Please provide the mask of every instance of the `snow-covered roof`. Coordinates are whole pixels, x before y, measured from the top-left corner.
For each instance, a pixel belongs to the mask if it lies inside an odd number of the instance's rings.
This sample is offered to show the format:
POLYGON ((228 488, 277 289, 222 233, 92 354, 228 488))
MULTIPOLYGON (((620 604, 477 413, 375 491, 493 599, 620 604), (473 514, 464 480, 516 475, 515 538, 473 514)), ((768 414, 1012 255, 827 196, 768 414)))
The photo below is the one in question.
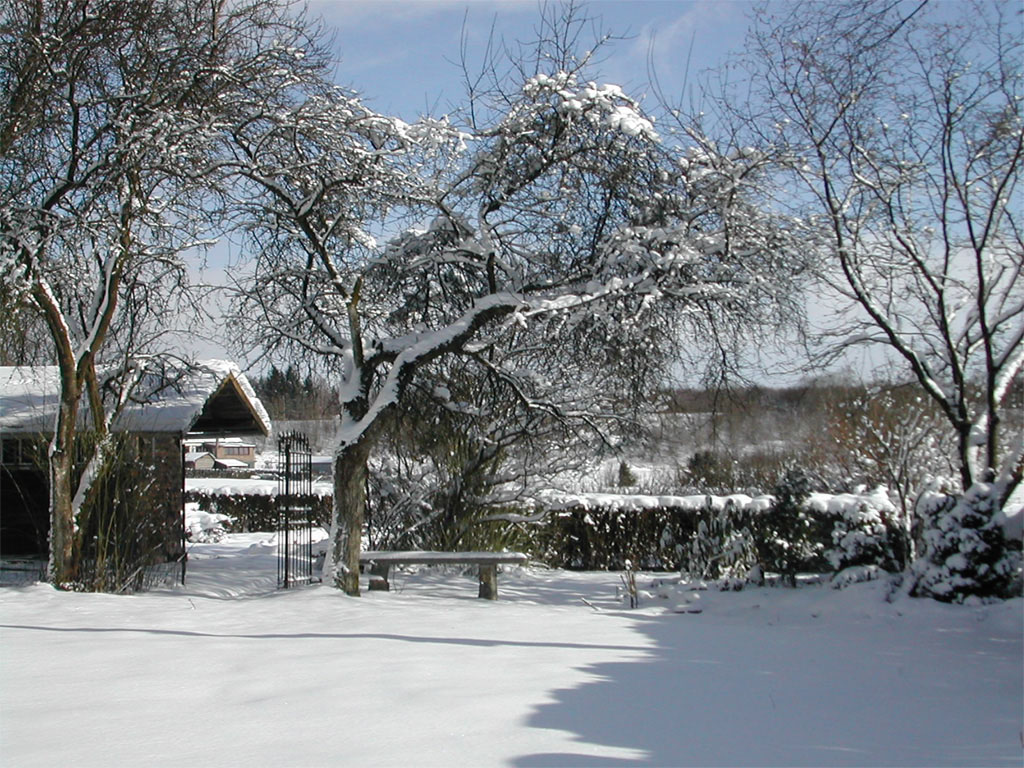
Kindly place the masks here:
POLYGON ((227 469, 246 468, 250 467, 247 463, 236 459, 222 458, 220 459, 215 459, 215 463, 218 467, 227 469))
MULTIPOLYGON (((159 374, 145 374, 134 390, 132 401, 127 404, 113 427, 118 430, 140 432, 168 432, 182 434, 194 431, 225 431, 269 434, 271 423, 269 416, 246 377, 233 362, 221 360, 207 360, 159 374)), ((20 366, 16 367, 0 367, 0 431, 11 433, 51 433, 54 426, 60 391, 59 372, 56 366, 20 366)))

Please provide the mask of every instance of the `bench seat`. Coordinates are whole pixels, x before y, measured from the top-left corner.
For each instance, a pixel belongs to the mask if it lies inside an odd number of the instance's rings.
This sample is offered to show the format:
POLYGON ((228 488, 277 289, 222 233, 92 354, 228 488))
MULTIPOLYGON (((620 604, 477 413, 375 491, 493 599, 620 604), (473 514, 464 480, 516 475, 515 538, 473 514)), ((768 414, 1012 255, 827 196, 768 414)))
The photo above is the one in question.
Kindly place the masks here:
POLYGON ((365 551, 360 554, 360 562, 371 566, 370 590, 389 590, 388 576, 391 565, 477 565, 479 569, 479 597, 485 599, 497 599, 497 564, 524 564, 529 560, 525 554, 514 552, 489 552, 483 551, 459 552, 425 551, 365 551))

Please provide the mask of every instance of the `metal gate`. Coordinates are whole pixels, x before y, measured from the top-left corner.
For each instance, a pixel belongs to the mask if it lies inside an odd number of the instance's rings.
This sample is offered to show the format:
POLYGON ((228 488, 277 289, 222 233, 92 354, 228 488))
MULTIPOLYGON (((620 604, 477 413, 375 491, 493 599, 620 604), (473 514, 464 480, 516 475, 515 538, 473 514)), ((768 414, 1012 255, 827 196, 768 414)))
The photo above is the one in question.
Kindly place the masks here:
POLYGON ((278 550, 278 588, 288 588, 313 581, 312 531, 313 525, 311 452, 307 438, 299 433, 285 433, 278 438, 279 470, 277 502, 278 510, 277 536, 278 550))

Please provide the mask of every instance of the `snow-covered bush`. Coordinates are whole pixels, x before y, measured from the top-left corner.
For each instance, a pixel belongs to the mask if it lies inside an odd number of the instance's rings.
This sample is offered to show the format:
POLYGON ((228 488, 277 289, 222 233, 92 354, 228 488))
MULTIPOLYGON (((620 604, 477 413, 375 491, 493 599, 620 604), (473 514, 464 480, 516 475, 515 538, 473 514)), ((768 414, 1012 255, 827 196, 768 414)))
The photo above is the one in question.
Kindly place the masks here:
POLYGON ((908 567, 914 555, 911 534, 914 500, 933 476, 953 472, 951 444, 943 425, 944 417, 935 403, 921 396, 915 386, 888 383, 853 392, 831 405, 828 421, 830 462, 837 468, 840 477, 856 484, 885 485, 895 509, 884 514, 896 567, 900 571, 908 567))
POLYGON ((725 504, 716 508, 709 498, 698 518, 697 529, 690 543, 685 570, 692 579, 743 579, 757 560, 757 553, 748 523, 749 514, 733 499, 728 499, 725 504))
POLYGON ((870 494, 856 495, 844 494, 833 498, 833 503, 829 505, 828 511, 835 516, 831 534, 832 546, 825 552, 825 556, 832 568, 838 573, 854 567, 871 566, 892 572, 900 570, 894 544, 895 534, 892 523, 897 511, 889 499, 884 488, 879 488, 870 494))
POLYGON ((919 558, 913 564, 911 594, 930 597, 947 602, 961 602, 970 597, 982 598, 1005 597, 1020 591, 1021 553, 1009 547, 997 517, 996 498, 991 485, 977 482, 960 496, 927 491, 919 497, 917 511, 922 520, 923 544, 919 558))
POLYGON ((797 468, 790 468, 772 491, 773 501, 767 510, 752 517, 752 531, 759 562, 763 569, 781 574, 783 581, 791 586, 796 586, 796 574, 802 569, 821 565, 821 556, 825 548, 822 532, 822 520, 813 515, 804 503, 810 495, 810 484, 806 473, 797 468))
POLYGON ((209 512, 199 508, 199 504, 191 502, 185 504, 185 516, 186 536, 189 541, 195 543, 206 543, 217 542, 223 539, 233 520, 226 514, 209 512))
POLYGON ((885 570, 874 564, 850 566, 836 573, 831 580, 832 587, 836 589, 843 589, 854 584, 877 580, 887 573, 885 570))

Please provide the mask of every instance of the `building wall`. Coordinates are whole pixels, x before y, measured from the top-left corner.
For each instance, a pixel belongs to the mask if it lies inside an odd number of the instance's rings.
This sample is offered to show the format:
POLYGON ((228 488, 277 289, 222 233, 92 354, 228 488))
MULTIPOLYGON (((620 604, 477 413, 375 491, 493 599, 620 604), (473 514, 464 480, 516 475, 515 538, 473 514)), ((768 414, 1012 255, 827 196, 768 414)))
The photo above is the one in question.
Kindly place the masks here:
MULTIPOLYGON (((92 494, 105 494, 111 501, 99 503, 100 508, 122 505, 122 519, 129 530, 137 533, 146 552, 146 559, 155 564, 175 560, 182 554, 183 459, 180 438, 174 434, 154 433, 129 436, 122 445, 118 465, 122 472, 117 478, 107 476, 93 485, 92 494)), ((49 526, 47 469, 44 463, 18 460, 8 437, 3 454, 4 461, 0 466, 0 555, 47 555, 49 526)))
POLYGON ((202 470, 204 471, 213 469, 215 465, 215 461, 212 455, 208 453, 203 453, 192 462, 192 466, 186 468, 189 469, 202 470))

